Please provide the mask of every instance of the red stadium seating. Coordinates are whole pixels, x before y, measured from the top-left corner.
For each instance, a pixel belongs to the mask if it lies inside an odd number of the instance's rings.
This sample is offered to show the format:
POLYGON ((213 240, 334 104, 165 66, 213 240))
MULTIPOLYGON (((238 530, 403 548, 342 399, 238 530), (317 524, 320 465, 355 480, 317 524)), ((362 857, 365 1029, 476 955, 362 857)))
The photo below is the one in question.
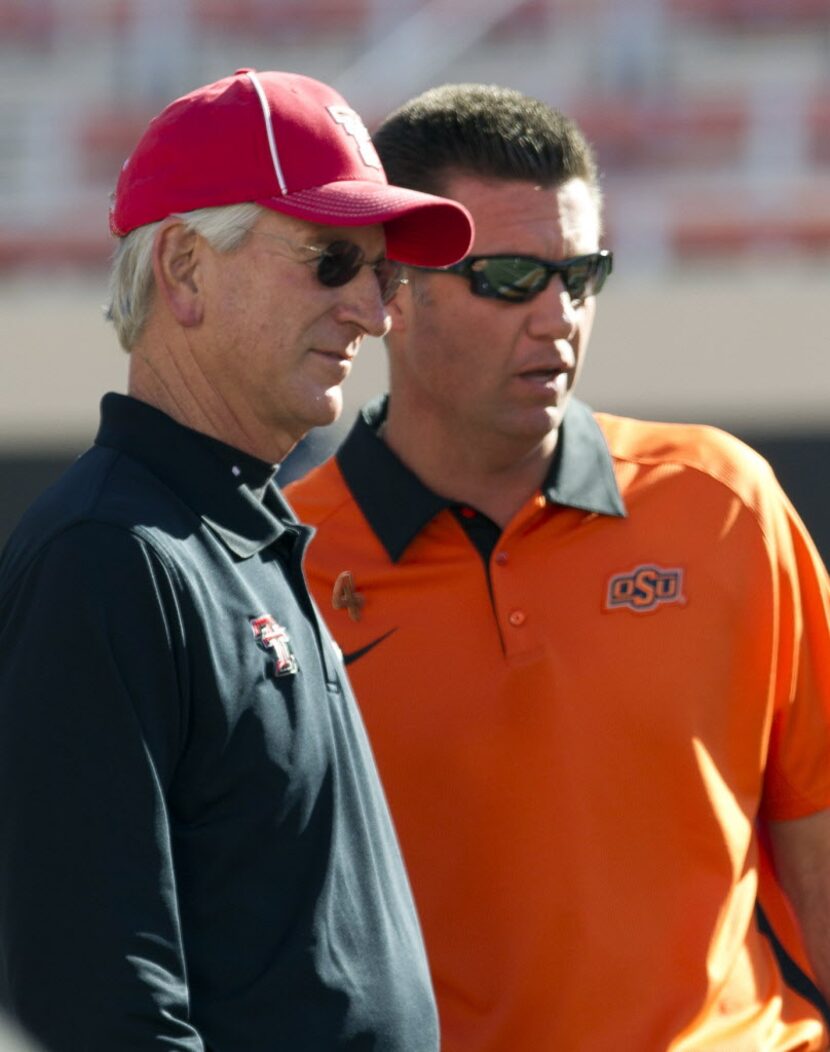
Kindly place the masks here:
POLYGON ((800 28, 827 28, 830 17, 830 3, 826 0, 667 0, 669 15, 681 17, 687 21, 707 22, 725 29, 773 30, 800 28))
POLYGON ((368 0, 281 0, 277 3, 270 0, 234 0, 233 4, 225 0, 195 0, 195 13, 200 25, 226 29, 236 34, 272 32, 279 32, 283 39, 294 41, 316 36, 321 37, 346 33, 361 33, 370 9, 368 0))
POLYGON ((648 168, 660 170, 692 164, 702 167, 713 165, 723 166, 737 161, 741 154, 748 123, 748 110, 744 99, 673 98, 654 101, 618 96, 612 99, 586 99, 570 107, 571 111, 597 149, 604 168, 648 168))

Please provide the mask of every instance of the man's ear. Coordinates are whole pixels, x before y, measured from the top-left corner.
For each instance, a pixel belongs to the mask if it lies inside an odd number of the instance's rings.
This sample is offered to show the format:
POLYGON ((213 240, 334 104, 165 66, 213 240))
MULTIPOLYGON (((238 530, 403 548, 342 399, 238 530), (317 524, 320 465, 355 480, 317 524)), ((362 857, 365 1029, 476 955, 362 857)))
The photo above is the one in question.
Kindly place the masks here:
POLYGON ((204 313, 201 261, 201 254, 205 248, 205 242, 198 234, 187 229, 180 220, 172 218, 163 223, 156 235, 153 246, 153 269, 157 292, 161 296, 175 320, 183 327, 190 327, 200 324, 204 313))
POLYGON ((391 321, 389 333, 405 331, 412 304, 412 286, 410 281, 401 285, 392 299, 387 305, 387 310, 391 321))

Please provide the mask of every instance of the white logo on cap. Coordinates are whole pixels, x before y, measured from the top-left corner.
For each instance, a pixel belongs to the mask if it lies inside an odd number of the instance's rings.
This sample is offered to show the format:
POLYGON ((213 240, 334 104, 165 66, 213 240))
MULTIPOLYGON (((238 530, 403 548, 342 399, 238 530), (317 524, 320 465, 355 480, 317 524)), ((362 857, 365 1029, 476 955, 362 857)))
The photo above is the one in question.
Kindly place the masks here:
POLYGON ((361 158, 365 165, 379 169, 383 167, 373 144, 368 130, 359 115, 353 109, 343 106, 331 105, 326 108, 336 123, 342 127, 346 133, 355 139, 361 158))

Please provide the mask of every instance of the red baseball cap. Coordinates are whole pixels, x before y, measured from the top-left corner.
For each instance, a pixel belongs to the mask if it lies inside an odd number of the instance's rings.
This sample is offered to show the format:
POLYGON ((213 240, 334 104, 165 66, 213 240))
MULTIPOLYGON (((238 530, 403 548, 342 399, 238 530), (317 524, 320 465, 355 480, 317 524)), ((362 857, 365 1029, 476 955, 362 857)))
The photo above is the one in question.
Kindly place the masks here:
POLYGON ((173 101, 151 122, 120 173, 110 212, 110 230, 117 236, 170 215, 201 208, 249 202, 319 224, 338 226, 384 224, 388 257, 414 265, 445 266, 467 255, 473 239, 472 217, 462 205, 447 199, 389 184, 364 122, 336 91, 321 82, 299 74, 242 70, 173 101))

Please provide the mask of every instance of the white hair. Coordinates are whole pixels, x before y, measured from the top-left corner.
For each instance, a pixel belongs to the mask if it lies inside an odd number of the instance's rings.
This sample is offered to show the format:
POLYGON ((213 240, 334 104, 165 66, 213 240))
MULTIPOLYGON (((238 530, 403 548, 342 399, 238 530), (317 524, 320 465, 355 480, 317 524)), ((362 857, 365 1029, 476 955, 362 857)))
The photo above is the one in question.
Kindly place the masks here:
MULTIPOLYGON (((136 228, 120 240, 112 259, 109 283, 109 302, 105 310, 105 317, 113 323, 120 343, 129 352, 140 335, 147 320, 155 286, 152 264, 152 256, 154 240, 162 220, 136 228)), ((202 236, 219 252, 231 251, 241 245, 257 220, 267 210, 251 202, 233 205, 205 208, 176 214, 175 218, 183 220, 186 229, 202 236)))

